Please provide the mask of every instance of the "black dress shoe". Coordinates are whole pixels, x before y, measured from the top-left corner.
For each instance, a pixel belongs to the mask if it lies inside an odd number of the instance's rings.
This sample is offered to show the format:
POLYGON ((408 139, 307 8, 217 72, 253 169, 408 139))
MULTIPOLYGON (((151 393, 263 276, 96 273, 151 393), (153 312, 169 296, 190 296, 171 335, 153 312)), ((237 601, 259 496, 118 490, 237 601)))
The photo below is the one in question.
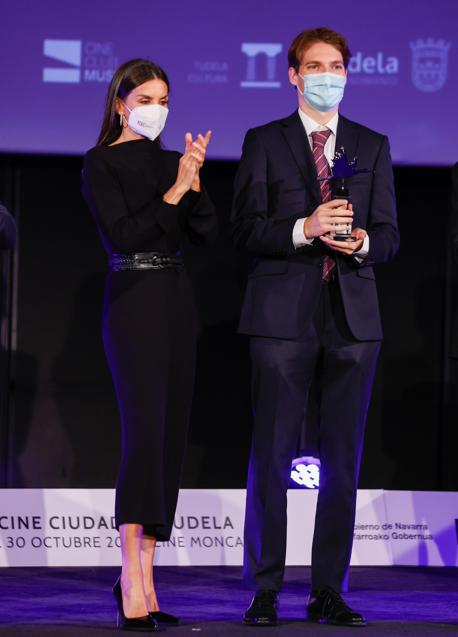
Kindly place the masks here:
POLYGON ((277 602, 277 594, 275 591, 267 590, 261 590, 255 594, 249 607, 245 613, 243 619, 244 624, 252 626, 273 626, 277 625, 277 612, 276 608, 277 602))
POLYGON ((152 617, 158 624, 162 624, 171 626, 180 624, 180 619, 174 615, 161 611, 153 611, 148 613, 150 617, 152 617))
POLYGON ((160 629, 157 621, 153 618, 149 614, 143 617, 133 618, 128 618, 124 615, 120 578, 118 578, 112 590, 116 600, 118 608, 117 621, 117 627, 122 630, 125 630, 141 632, 158 632, 160 629))
POLYGON ((309 620, 327 623, 340 626, 363 627, 367 625, 365 618, 360 614, 351 609, 345 602, 340 594, 330 587, 326 586, 315 594, 310 595, 307 604, 307 614, 309 620))

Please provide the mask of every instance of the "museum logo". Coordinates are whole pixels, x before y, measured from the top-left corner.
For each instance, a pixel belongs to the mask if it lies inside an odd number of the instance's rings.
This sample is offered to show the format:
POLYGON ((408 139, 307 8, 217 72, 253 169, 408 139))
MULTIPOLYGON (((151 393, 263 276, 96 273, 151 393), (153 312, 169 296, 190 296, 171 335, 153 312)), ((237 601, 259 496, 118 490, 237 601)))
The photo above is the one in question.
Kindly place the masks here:
POLYGON ((43 69, 42 79, 44 83, 62 83, 73 84, 83 82, 100 82, 105 83, 110 82, 118 63, 117 58, 114 53, 113 44, 108 42, 69 40, 45 39, 43 45, 43 55, 53 61, 52 67, 50 61, 43 69))

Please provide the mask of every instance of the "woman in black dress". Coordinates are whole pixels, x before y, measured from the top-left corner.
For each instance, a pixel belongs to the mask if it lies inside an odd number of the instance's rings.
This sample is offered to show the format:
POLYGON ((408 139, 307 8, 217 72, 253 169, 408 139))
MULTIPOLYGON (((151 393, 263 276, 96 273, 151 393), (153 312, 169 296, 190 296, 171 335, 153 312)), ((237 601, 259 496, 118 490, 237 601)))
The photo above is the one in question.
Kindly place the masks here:
POLYGON ((116 392, 122 423, 122 459, 116 487, 116 522, 121 538, 122 572, 113 590, 118 602, 118 625, 125 629, 155 631, 161 622, 178 622, 173 616, 160 612, 154 587, 152 566, 156 541, 167 541, 171 534, 185 449, 193 386, 196 331, 195 311, 189 282, 179 254, 183 238, 205 244, 216 232, 216 213, 200 183, 199 174, 211 133, 193 140, 190 133, 185 134, 185 154, 163 150, 158 139, 168 113, 169 82, 164 70, 148 61, 137 59, 123 64, 115 74, 109 87, 103 123, 97 145, 86 154, 83 172, 83 193, 95 219, 109 262, 103 313, 103 341, 116 392))

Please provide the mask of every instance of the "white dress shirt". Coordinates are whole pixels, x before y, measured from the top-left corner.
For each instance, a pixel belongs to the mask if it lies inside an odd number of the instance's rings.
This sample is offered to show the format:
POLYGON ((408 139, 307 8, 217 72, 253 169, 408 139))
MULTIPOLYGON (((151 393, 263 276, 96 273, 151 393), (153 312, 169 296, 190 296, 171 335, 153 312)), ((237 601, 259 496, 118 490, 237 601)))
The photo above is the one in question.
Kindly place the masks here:
MULTIPOLYGON (((300 118, 304 126, 311 149, 313 148, 312 132, 330 130, 331 132, 326 142, 324 149, 324 154, 331 167, 335 153, 336 138, 339 115, 338 111, 326 125, 321 125, 316 122, 299 108, 298 111, 300 118)), ((293 243, 295 248, 301 247, 312 243, 315 239, 306 239, 303 228, 306 217, 297 220, 293 229, 293 243)), ((360 250, 353 255, 360 261, 366 257, 369 251, 369 238, 367 234, 360 250)))

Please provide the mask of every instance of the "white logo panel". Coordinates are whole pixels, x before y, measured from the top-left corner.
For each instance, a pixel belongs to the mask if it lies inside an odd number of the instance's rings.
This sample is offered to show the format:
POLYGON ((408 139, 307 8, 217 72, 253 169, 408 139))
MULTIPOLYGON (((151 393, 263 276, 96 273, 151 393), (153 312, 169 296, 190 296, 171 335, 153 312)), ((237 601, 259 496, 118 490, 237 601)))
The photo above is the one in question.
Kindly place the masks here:
POLYGON ((76 68, 70 68, 62 66, 47 66, 43 68, 43 83, 78 83, 82 82, 109 83, 118 65, 118 59, 115 53, 113 43, 107 42, 72 40, 63 40, 45 39, 43 45, 43 52, 46 57, 65 64, 71 65, 76 68))
POLYGON ((43 82, 72 83, 79 83, 81 78, 82 41, 78 40, 61 40, 45 39, 43 46, 43 52, 45 56, 57 61, 72 65, 79 68, 49 67, 43 68, 43 82))

